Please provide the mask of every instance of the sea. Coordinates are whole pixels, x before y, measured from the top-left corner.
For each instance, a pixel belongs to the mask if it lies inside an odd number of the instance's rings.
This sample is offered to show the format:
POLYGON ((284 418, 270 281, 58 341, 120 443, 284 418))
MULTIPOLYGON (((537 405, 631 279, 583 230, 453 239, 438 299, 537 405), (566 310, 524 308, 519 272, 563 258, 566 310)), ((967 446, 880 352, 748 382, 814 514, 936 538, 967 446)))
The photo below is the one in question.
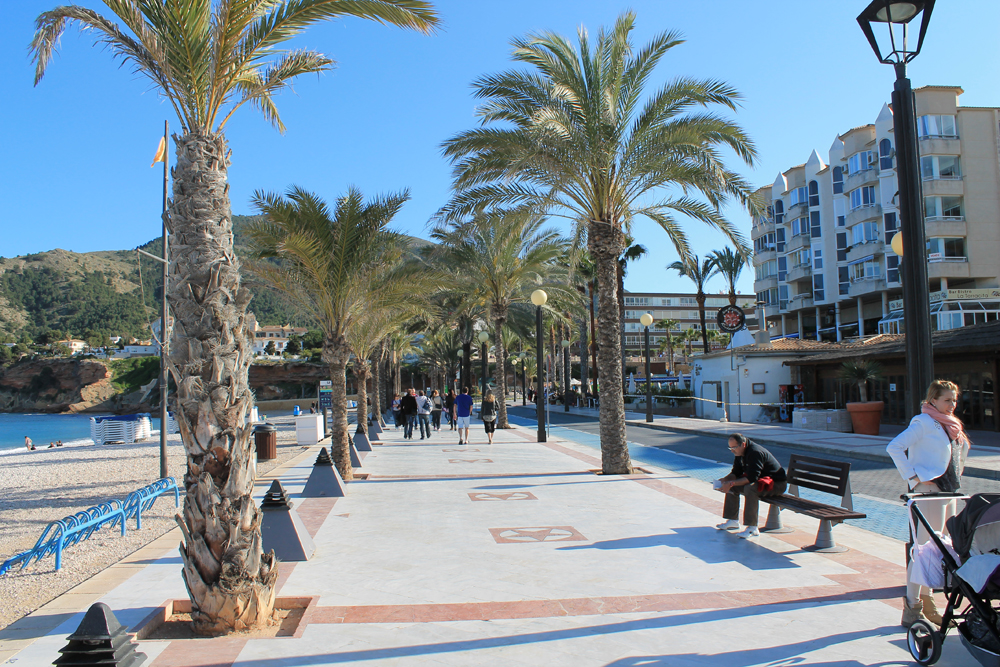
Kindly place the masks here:
MULTIPOLYGON (((90 435, 90 417, 107 416, 103 415, 0 413, 0 451, 24 447, 24 436, 30 437, 37 448, 48 447, 48 443, 60 440, 65 444, 93 444, 90 435)), ((158 431, 160 422, 159 418, 151 418, 152 430, 158 431)))

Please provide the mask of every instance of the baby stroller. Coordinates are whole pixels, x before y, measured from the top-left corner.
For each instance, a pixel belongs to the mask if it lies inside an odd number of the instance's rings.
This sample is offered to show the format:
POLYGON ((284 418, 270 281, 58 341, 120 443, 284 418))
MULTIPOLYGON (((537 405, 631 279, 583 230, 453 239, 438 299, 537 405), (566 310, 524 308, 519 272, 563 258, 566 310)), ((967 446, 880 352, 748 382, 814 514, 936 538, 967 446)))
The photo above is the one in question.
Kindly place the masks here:
POLYGON ((939 629, 926 620, 916 621, 907 631, 907 646, 914 660, 920 665, 934 665, 941 656, 942 645, 950 629, 954 626, 968 651, 985 667, 1000 667, 1000 617, 996 604, 1000 599, 1000 494, 979 494, 969 497, 958 494, 906 494, 901 496, 907 503, 913 520, 910 526, 923 525, 941 555, 944 574, 944 591, 948 603, 942 614, 942 625, 939 629), (968 498, 961 513, 946 521, 954 552, 947 548, 941 536, 933 530, 918 505, 921 499, 968 498))

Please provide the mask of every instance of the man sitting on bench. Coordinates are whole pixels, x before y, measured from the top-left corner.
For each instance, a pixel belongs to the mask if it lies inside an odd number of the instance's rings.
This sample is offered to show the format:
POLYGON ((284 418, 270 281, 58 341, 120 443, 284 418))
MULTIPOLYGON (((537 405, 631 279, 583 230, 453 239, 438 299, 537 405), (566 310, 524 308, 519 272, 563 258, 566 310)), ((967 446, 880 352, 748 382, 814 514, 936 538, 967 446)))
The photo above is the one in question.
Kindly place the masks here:
POLYGON ((759 536, 758 525, 759 497, 783 494, 787 488, 786 472, 771 453, 761 446, 750 441, 743 434, 735 433, 729 436, 728 447, 735 457, 732 470, 727 476, 715 482, 715 488, 725 494, 723 517, 726 521, 717 525, 717 529, 729 531, 738 530, 740 526, 738 519, 740 504, 740 495, 745 496, 744 521, 745 529, 737 535, 745 539, 759 536))

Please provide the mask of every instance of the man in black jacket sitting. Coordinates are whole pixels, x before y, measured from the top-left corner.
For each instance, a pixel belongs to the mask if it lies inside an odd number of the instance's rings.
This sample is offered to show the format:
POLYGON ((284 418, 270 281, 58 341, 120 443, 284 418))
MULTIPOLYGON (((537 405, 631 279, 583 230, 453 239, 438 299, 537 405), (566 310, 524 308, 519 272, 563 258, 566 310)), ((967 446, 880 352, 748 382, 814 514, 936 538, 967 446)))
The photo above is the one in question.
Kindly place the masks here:
POLYGON ((750 441, 743 434, 735 433, 729 436, 728 445, 735 457, 732 471, 725 477, 716 482, 715 487, 725 494, 723 513, 724 523, 717 525, 717 529, 730 531, 739 529, 740 525, 738 521, 741 494, 745 496, 744 519, 743 523, 747 527, 737 535, 742 538, 750 538, 759 536, 758 523, 759 498, 762 496, 779 495, 785 492, 787 485, 786 472, 771 453, 761 446, 750 441))

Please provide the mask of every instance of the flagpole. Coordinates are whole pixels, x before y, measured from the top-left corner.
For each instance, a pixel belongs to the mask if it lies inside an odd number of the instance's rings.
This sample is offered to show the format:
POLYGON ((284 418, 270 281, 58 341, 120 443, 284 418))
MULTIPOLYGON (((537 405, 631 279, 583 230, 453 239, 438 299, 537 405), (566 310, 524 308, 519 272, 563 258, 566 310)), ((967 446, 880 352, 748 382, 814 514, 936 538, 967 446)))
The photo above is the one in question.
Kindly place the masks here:
POLYGON ((160 352, 160 376, 159 380, 160 394, 160 478, 168 478, 167 453, 168 417, 167 397, 168 393, 168 384, 166 359, 169 336, 167 294, 169 261, 167 227, 168 186, 169 168, 169 122, 165 119, 164 128, 163 180, 162 191, 162 211, 161 215, 162 229, 162 249, 163 253, 162 274, 160 352))

